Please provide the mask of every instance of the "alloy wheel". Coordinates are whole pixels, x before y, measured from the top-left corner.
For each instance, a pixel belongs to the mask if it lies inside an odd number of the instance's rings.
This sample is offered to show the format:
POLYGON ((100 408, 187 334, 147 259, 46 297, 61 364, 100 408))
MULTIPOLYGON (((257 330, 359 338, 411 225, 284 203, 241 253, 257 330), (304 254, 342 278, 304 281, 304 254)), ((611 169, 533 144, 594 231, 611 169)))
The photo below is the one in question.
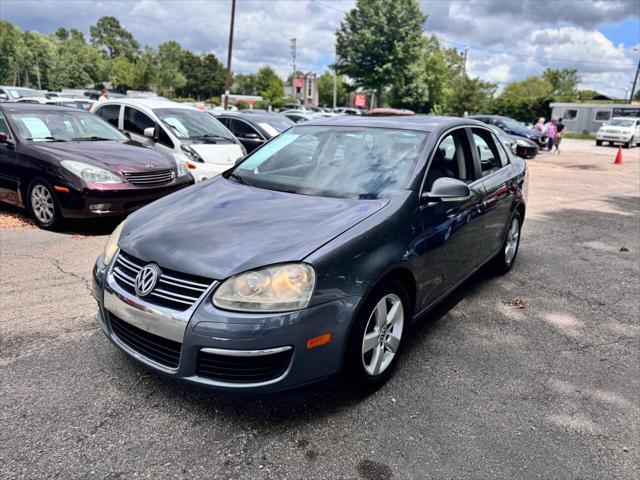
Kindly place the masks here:
POLYGON ((377 304, 371 313, 365 329, 362 345, 362 360, 366 373, 372 376, 381 375, 389 366, 396 355, 402 336, 404 324, 404 309, 401 299, 395 294, 386 294, 377 304))
POLYGON ((514 258, 517 251, 519 239, 520 231, 520 223, 517 217, 512 220, 509 230, 507 234, 507 238, 505 244, 505 249, 504 254, 505 262, 509 265, 511 264, 514 258))
POLYGON ((50 192, 43 184, 38 184, 33 187, 31 194, 31 204, 33 212, 39 222, 44 224, 48 224, 52 222, 55 214, 54 201, 50 192))

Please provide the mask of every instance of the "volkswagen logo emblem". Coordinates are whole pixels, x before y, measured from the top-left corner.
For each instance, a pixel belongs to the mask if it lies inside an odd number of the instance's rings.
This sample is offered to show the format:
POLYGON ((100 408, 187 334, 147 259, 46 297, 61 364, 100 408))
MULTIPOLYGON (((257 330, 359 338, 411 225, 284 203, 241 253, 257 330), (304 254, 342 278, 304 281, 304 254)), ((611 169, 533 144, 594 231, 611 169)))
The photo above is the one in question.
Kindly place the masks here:
POLYGON ((148 296, 155 287, 161 272, 156 264, 148 264, 139 271, 135 278, 135 283, 134 285, 136 294, 141 297, 148 296))
POLYGON ((151 163, 147 163, 143 166, 146 168, 153 168, 154 166, 155 165, 151 163))

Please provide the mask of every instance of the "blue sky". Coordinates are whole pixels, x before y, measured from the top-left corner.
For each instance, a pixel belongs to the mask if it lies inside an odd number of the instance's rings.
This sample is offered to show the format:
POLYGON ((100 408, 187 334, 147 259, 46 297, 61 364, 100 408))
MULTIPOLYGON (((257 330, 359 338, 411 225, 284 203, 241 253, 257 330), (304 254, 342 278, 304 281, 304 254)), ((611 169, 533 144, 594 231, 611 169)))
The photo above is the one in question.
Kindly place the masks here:
MULTIPOLYGON (((632 51, 640 42, 640 2, 636 0, 426 0, 419 3, 429 18, 425 25, 425 34, 435 34, 449 45, 469 46, 468 72, 473 75, 502 84, 541 73, 544 68, 578 67, 584 88, 591 88, 616 97, 624 96, 633 78, 640 53, 632 51)), ((0 17, 24 29, 49 33, 61 26, 78 29, 88 34, 89 28, 101 15, 114 15, 143 44, 155 46, 168 40, 176 40, 184 47, 195 51, 215 53, 221 60, 225 60, 230 8, 230 0, 0 0, 0 17)), ((298 44, 298 66, 304 70, 321 72, 333 59, 335 32, 346 11, 354 6, 355 0, 238 0, 233 65, 233 70, 244 73, 255 71, 264 64, 272 64, 284 78, 292 70, 288 40, 296 36, 298 44)))

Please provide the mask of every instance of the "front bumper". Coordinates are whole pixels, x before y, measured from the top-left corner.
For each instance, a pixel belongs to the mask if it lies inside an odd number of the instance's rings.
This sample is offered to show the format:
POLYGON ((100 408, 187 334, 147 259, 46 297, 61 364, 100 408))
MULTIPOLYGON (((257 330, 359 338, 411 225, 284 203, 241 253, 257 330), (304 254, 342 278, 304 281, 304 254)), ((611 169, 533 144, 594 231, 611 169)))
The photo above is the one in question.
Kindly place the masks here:
POLYGON ((114 344, 134 359, 159 372, 184 381, 222 390, 252 392, 270 392, 291 389, 332 376, 340 371, 347 338, 360 298, 348 297, 299 311, 284 313, 254 314, 222 311, 213 306, 210 298, 218 283, 214 283, 201 297, 197 303, 185 311, 179 312, 152 305, 122 290, 99 258, 93 270, 93 291, 99 307, 98 320, 103 331, 114 344), (254 367, 270 363, 272 349, 277 352, 288 351, 290 355, 286 367, 277 377, 266 380, 252 381, 223 380, 218 377, 202 374, 202 358, 207 354, 215 353, 222 359, 232 360, 238 356, 251 357, 254 367), (124 321, 129 326, 179 344, 177 366, 170 367, 153 359, 121 338, 118 327, 124 321), (307 348, 307 340, 331 332, 332 342, 311 349, 307 348))
POLYGON ((614 142, 619 143, 626 143, 630 141, 632 137, 632 134, 625 134, 602 132, 598 132, 596 135, 596 139, 602 141, 614 142))
POLYGON ((93 185, 83 188, 69 188, 69 192, 58 192, 57 195, 64 218, 81 218, 125 216, 139 208, 160 198, 193 184, 194 180, 191 175, 185 175, 174 180, 166 185, 155 187, 143 187, 131 184, 124 184, 104 185, 99 188, 93 185), (93 209, 92 206, 103 205, 98 209, 93 209))

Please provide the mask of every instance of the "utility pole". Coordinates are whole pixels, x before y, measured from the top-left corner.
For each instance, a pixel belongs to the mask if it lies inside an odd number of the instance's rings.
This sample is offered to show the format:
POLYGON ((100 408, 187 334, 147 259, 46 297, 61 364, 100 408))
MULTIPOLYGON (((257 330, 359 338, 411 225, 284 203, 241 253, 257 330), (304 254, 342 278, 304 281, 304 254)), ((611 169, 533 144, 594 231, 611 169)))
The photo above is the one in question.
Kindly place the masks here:
POLYGON ((232 0, 232 5, 230 26, 229 35, 228 49, 227 66, 227 73, 226 77, 225 86, 224 109, 227 110, 228 108, 229 96, 231 85, 231 68, 232 52, 233 40, 234 24, 235 16, 236 0, 232 0))
POLYGON ((297 100, 296 74, 296 38, 292 38, 290 41, 292 61, 293 65, 292 88, 292 97, 297 100))
MULTIPOLYGON (((638 65, 631 90, 629 101, 630 105, 632 103, 636 87, 636 86, 640 72, 640 61, 639 59, 638 65)), ((633 49, 636 50, 638 49, 633 49)))
POLYGON ((463 70, 462 68, 463 79, 465 78, 466 74, 466 67, 468 51, 468 47, 465 47, 464 51, 463 60, 463 70))
POLYGON ((334 56, 333 75, 333 108, 335 109, 337 106, 337 74, 336 70, 337 56, 334 56))

